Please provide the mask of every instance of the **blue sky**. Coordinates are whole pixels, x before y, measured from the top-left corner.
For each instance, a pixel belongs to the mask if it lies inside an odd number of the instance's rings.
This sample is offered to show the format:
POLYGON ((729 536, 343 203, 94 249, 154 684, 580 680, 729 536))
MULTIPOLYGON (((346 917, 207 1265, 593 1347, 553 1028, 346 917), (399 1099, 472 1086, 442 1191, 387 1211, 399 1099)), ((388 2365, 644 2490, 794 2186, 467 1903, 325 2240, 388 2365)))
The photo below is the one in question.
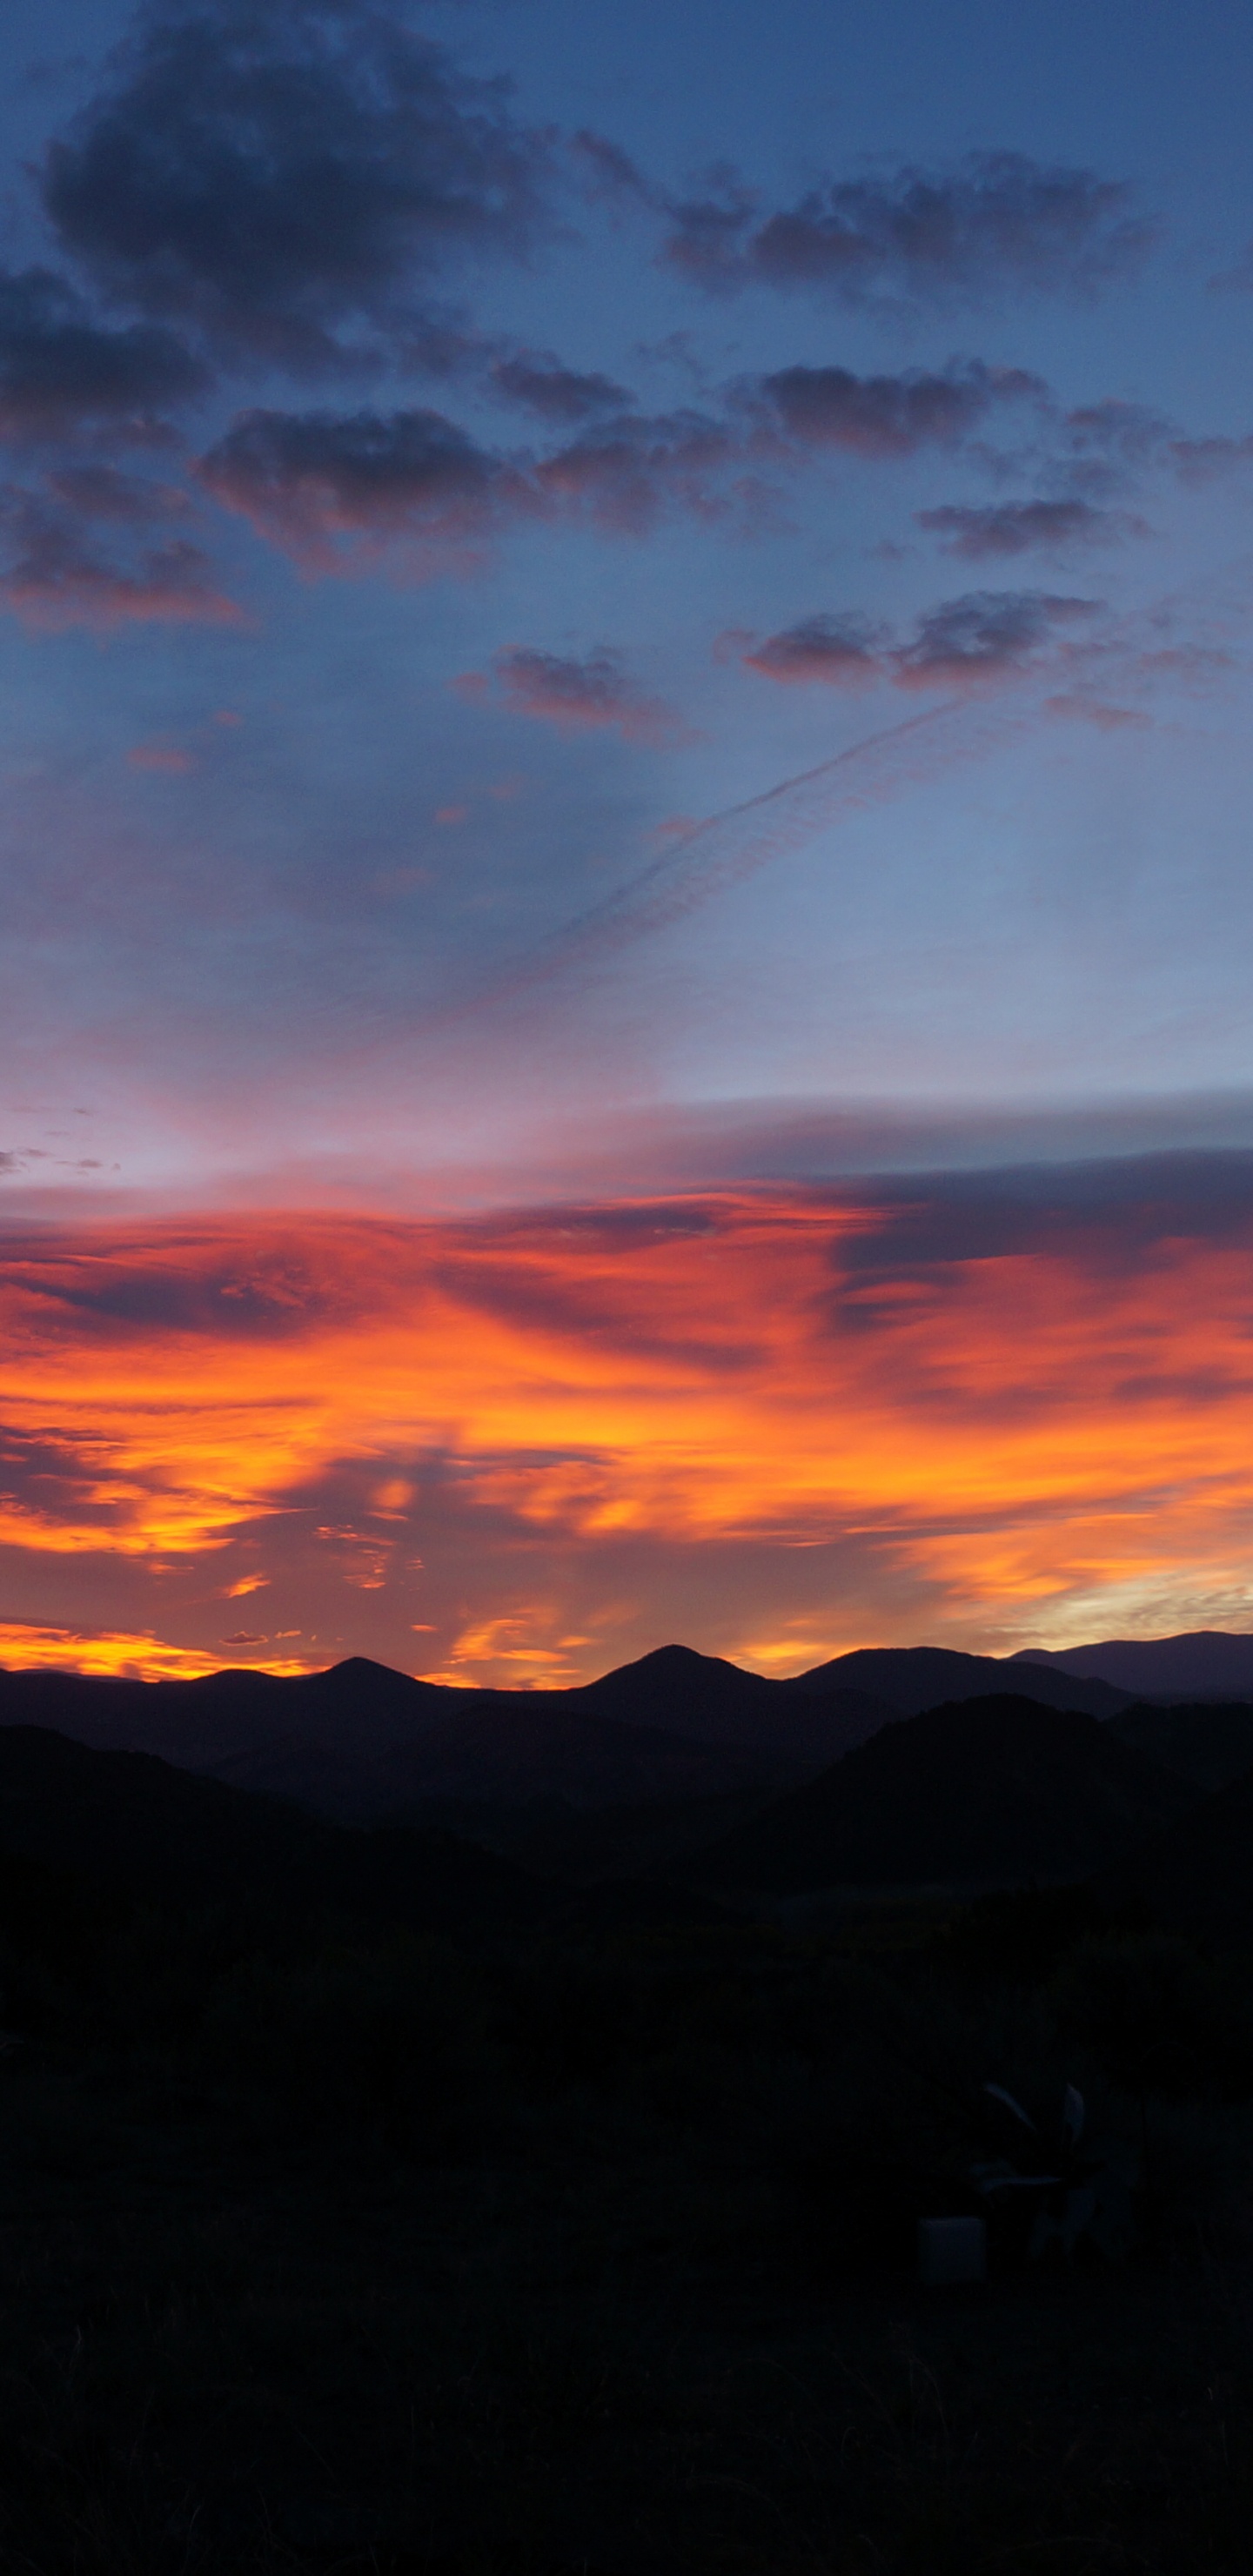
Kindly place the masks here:
POLYGON ((1253 27, 1236 6, 635 5, 409 6, 406 0, 170 0, 142 9, 12 0, 0 44, 0 1210, 10 1371, 0 1384, 0 1656, 102 1657, 108 1669, 205 1669, 231 1652, 300 1665, 351 1646, 461 1678, 571 1676, 672 1631, 782 1669, 885 1634, 1048 1644, 1105 1627, 1249 1618, 1246 1336, 1253 772, 1253 27), (942 1250, 916 1265, 912 1191, 942 1250))
MULTIPOLYGON (((3 671, 8 903, 5 1104, 13 1185, 196 1196, 319 1165, 429 1195, 434 1171, 543 1162, 556 1120, 729 1099, 1034 1103, 1229 1093, 1247 1082, 1247 585, 1253 212, 1246 153, 1253 36, 1236 8, 728 8, 347 10, 90 10, 62 4, 7 16, 8 270, 43 273, 43 321, 138 341, 153 380, 136 407, 51 400, 11 419, 3 671), (292 68, 325 29, 322 145, 405 200, 390 230, 374 204, 346 284, 308 208, 278 285, 156 240, 187 136, 152 73, 177 38, 234 54, 248 97, 197 113, 201 218, 222 151, 274 154, 292 68), (527 986, 527 960, 709 817, 917 717, 895 779, 803 826, 757 874, 527 986), (421 151, 464 151, 487 119, 491 149, 450 220, 423 215, 421 151), (383 459, 384 483, 338 498, 315 474, 346 438, 383 459), (436 81, 444 122, 433 142, 395 116, 408 62, 436 81), (108 155, 120 135, 146 164, 143 249, 108 155), (431 485, 431 415, 470 461, 443 497, 431 485), (367 133, 353 57, 397 90, 367 133), (831 265, 832 189, 857 240, 853 267, 831 265), (397 415, 423 421, 416 478, 397 463, 397 415), (63 1115, 87 1108, 97 1152, 67 1155, 63 1115), (769 248, 787 219, 808 228, 809 262, 769 248), (922 242, 897 220, 919 185, 930 192, 922 242), (619 414, 642 455, 604 462, 619 414), (934 758, 925 718, 962 701, 934 758)), ((295 160, 268 204, 285 224, 300 188, 295 160)))

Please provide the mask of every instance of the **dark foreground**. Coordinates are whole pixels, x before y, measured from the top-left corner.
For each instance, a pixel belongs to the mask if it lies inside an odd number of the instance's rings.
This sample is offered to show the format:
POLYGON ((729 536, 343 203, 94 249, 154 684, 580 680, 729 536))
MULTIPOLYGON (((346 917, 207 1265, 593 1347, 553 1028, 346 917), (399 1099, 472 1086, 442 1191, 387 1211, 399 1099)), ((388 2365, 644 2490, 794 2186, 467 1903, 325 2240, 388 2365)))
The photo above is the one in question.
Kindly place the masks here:
POLYGON ((26 2038, 0 2065, 0 2565, 45 2576, 300 2568, 432 2576, 840 2576, 1248 2570, 1251 2515, 1248 1981, 1242 1968, 1114 1927, 1044 1899, 951 1921, 942 1906, 795 1937, 735 1923, 623 1929, 583 1922, 452 1936, 136 1904, 12 1861, 0 1897, 6 2017, 26 2038), (1139 2249, 1117 2266, 1092 2255, 1004 2272, 981 2289, 927 2295, 911 2279, 912 2222, 965 2171, 970 2098, 991 2074, 1046 2109, 1066 2074, 1086 2085, 1103 2131, 1139 2143, 1133 2048, 1166 2089, 1146 2096, 1150 2179, 1137 2190, 1139 2249))

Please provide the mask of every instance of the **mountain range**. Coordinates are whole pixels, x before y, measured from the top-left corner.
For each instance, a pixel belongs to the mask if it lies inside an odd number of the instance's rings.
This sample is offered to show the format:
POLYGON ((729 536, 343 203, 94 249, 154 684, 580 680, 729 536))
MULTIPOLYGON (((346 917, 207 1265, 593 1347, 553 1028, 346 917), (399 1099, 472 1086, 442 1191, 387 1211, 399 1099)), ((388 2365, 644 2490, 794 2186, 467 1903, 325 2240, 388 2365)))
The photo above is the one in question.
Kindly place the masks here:
POLYGON ((1135 1696, 1102 1679, 931 1648, 856 1651, 782 1682, 672 1644, 575 1689, 514 1691, 460 1689, 424 1682, 358 1657, 312 1675, 281 1679, 253 1670, 230 1670, 188 1683, 95 1679, 53 1671, 0 1672, 0 1725, 45 1726, 101 1750, 141 1751, 238 1786, 287 1797, 331 1819, 365 1824, 411 1817, 442 1801, 600 1808, 679 1798, 717 1798, 798 1783, 817 1774, 889 1723, 939 1702, 1013 1690, 1045 1705, 1111 1718, 1135 1696))
POLYGON ((676 1905, 767 1903, 821 1896, 1094 1881, 1151 1913, 1253 1936, 1253 1704, 1223 1699, 1132 1701, 1115 1683, 1040 1666, 909 1648, 850 1655, 792 1682, 775 1682, 672 1646, 577 1691, 504 1693, 447 1690, 358 1659, 291 1682, 244 1671, 183 1684, 111 1682, 55 1673, 0 1674, 0 1851, 11 1862, 122 1882, 132 1891, 253 1900, 420 1924, 571 1921, 588 1899, 656 1920, 676 1905), (928 1705, 924 1694, 953 1677, 958 1694, 928 1705))

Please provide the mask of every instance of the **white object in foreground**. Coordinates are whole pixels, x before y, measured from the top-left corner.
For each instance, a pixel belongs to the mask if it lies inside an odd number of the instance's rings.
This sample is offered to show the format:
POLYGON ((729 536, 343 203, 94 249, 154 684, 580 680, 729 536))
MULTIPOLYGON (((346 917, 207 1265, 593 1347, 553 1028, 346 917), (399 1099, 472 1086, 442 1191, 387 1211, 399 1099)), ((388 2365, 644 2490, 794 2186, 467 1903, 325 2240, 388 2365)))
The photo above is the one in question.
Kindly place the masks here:
POLYGON ((987 2265, 986 2223, 980 2217, 954 2217, 920 2220, 918 2226, 919 2275, 922 2286, 945 2287, 985 2280, 987 2265))

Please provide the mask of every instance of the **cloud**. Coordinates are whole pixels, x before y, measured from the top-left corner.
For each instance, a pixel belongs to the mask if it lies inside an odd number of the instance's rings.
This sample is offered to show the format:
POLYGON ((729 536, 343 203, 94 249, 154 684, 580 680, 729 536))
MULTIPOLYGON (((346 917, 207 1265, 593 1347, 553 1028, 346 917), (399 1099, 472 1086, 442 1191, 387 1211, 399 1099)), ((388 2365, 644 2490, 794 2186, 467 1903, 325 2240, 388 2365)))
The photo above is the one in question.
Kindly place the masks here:
MULTIPOLYGON (((557 726, 558 730, 616 729, 625 739, 662 747, 686 738, 680 721, 666 704, 639 691, 625 673, 620 655, 600 646, 583 657, 558 655, 531 648, 512 648, 494 656, 492 670, 495 683, 508 711, 557 726)), ((460 685, 463 694, 481 695, 488 685, 481 674, 467 674, 460 685)))
POLYGON ((565 367, 552 354, 522 351, 507 359, 497 360, 490 369, 490 382, 495 392, 507 401, 528 410, 541 419, 559 425, 575 425, 605 412, 628 410, 633 401, 631 393, 601 373, 581 373, 565 367))
POLYGON ((1151 533, 1145 520, 1131 514, 1098 508, 1083 500, 1037 500, 980 507, 944 506, 915 513, 917 526, 944 539, 944 551, 971 561, 1012 557, 1030 551, 1058 552, 1077 546, 1112 545, 1130 536, 1145 537, 1151 533))
POLYGON ((1182 482, 1194 486, 1202 486, 1233 470, 1247 466, 1253 459, 1253 434, 1236 438, 1219 436, 1203 439, 1178 439, 1171 442, 1170 455, 1182 482))
POLYGON ((76 514, 88 520, 138 527, 185 517, 193 510, 190 496, 183 487, 126 474, 104 464, 69 466, 48 473, 47 489, 76 514))
POLYGON ((536 507, 534 495, 516 468, 477 445, 467 433, 436 411, 414 410, 384 415, 364 410, 349 416, 257 410, 244 414, 199 463, 200 478, 216 500, 247 517, 260 533, 323 570, 344 559, 343 545, 373 549, 387 538, 410 540, 420 569, 444 568, 480 547, 506 518, 536 507))
POLYGON ((512 117, 503 83, 468 78, 388 0, 196 0, 170 13, 149 9, 111 59, 107 84, 44 156, 44 206, 62 244, 105 290, 153 316, 176 317, 225 347, 295 366, 334 364, 352 347, 337 334, 406 306, 413 286, 467 250, 519 253, 541 223, 546 146, 512 117))
POLYGON ((0 272, 0 436, 15 440, 65 433, 85 421, 133 417, 143 421, 161 406, 194 393, 204 382, 204 370, 168 329, 137 324, 117 330, 102 327, 70 284, 47 269, 31 268, 19 273, 0 272))
POLYGON ((668 205, 671 226, 661 257, 707 293, 735 292, 756 281, 778 288, 815 287, 849 305, 882 300, 929 301, 977 298, 1025 289, 1091 293, 1135 264, 1153 241, 1152 227, 1133 213, 1130 190, 1088 170, 1046 166, 1019 153, 971 154, 954 173, 929 173, 909 164, 888 177, 826 182, 791 207, 759 215, 757 198, 732 171, 716 172, 706 194, 668 205))
POLYGON ((743 652, 745 665, 773 679, 788 682, 818 681, 839 687, 861 686, 880 678, 904 687, 981 683, 1017 673, 1051 639, 1055 628, 1097 613, 1098 602, 1034 592, 976 592, 942 603, 919 619, 911 640, 892 647, 888 634, 857 612, 811 616, 743 652))
POLYGON ((121 560, 102 551, 81 516, 29 492, 13 488, 0 496, 0 602, 33 627, 49 630, 81 625, 103 631, 134 623, 242 624, 245 613, 218 588, 209 558, 185 539, 142 549, 121 560))
POLYGON ((576 436, 539 457, 490 449, 445 415, 430 409, 355 412, 255 410, 241 414, 195 469, 205 489, 311 568, 329 569, 399 540, 408 544, 411 569, 430 572, 477 560, 485 543, 518 518, 561 515, 616 533, 647 534, 669 510, 759 525, 775 505, 762 473, 828 448, 882 461, 907 456, 929 444, 953 446, 997 404, 1041 399, 1040 380, 1019 370, 991 370, 974 361, 936 372, 859 378, 844 369, 795 367, 735 388, 726 415, 687 409, 652 415, 618 410, 602 420, 589 415, 620 392, 606 378, 578 375, 543 356, 496 361, 492 379, 506 379, 514 397, 557 418, 582 410, 588 417, 576 436))
POLYGON ((747 463, 742 436, 726 424, 694 411, 650 417, 618 416, 594 428, 536 466, 536 486, 551 500, 588 514, 596 524, 617 532, 644 533, 668 507, 677 506, 697 516, 716 516, 727 510, 727 474, 747 463))
POLYGON ((860 686, 883 675, 882 632, 857 611, 836 616, 815 615, 757 645, 741 657, 748 666, 782 682, 820 681, 839 686, 860 686))
POLYGON ((1020 670, 1032 654, 1051 640, 1054 628, 1097 614, 1098 602, 1033 592, 975 592, 942 604, 921 618, 914 639, 891 656, 895 679, 903 687, 978 683, 1020 670))
POLYGON ((1253 1384, 1247 1327, 1251 1160, 1233 1151, 950 1174, 909 1166, 835 1186, 769 1183, 508 1210, 465 1222, 227 1220, 7 1236, 0 1265, 0 1314, 25 1363, 7 1398, 0 1538, 30 1628, 0 1638, 3 1662, 146 1656, 223 1658, 222 1593, 264 1572, 276 1639, 301 1629, 304 1663, 367 1651, 410 1668, 415 1628, 442 1641, 425 1658, 508 1679, 470 1635, 524 1618, 528 1649, 572 1647, 578 1679, 678 1632, 707 1649, 796 1667, 870 1634, 1037 1639, 1119 1583, 1141 1582, 1150 1598, 1238 1584, 1247 1626, 1253 1384), (275 1335, 266 1299, 240 1320, 226 1290, 258 1279, 299 1291, 288 1328, 275 1335), (379 1517, 381 1483, 407 1492, 379 1517))
POLYGON ((762 377, 756 390, 789 438, 810 447, 833 449, 875 460, 904 457, 930 445, 955 446, 998 405, 1042 400, 1045 390, 1039 378, 1022 370, 989 368, 979 361, 954 362, 942 372, 911 371, 897 375, 859 377, 843 367, 797 365, 762 377))

